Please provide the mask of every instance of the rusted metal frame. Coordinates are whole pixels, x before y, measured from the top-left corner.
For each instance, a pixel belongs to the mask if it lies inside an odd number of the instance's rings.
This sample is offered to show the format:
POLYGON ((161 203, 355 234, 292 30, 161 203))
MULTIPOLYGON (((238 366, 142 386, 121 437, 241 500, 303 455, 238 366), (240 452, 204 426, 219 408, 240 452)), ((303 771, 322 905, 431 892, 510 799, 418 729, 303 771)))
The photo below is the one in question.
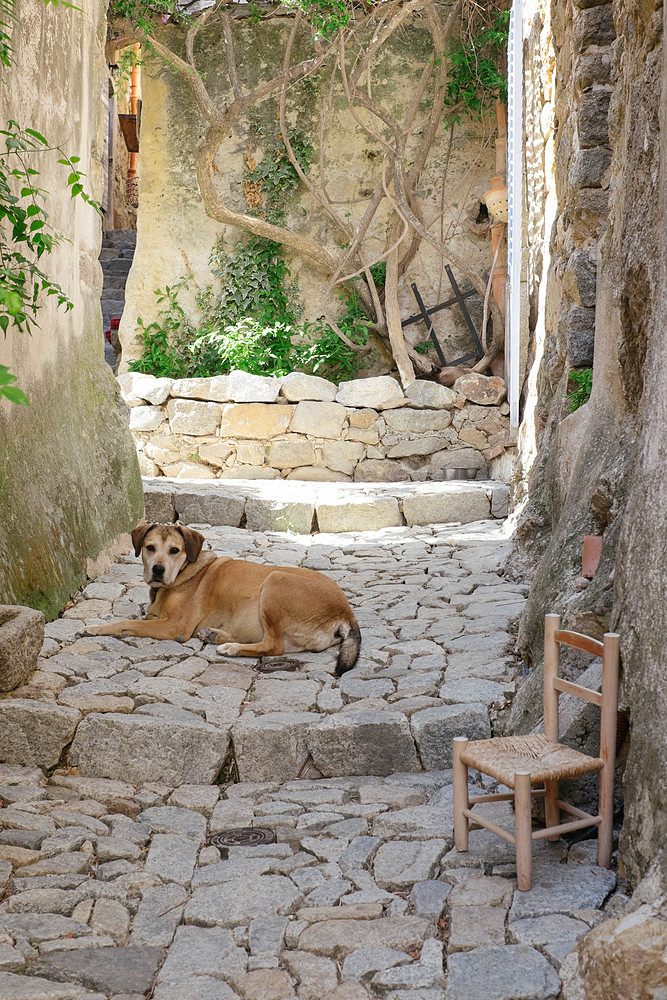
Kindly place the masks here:
POLYGON ((422 299, 416 283, 412 283, 412 290, 420 310, 421 317, 426 325, 429 336, 435 347, 442 366, 447 366, 447 362, 439 342, 436 335, 428 313, 422 299))

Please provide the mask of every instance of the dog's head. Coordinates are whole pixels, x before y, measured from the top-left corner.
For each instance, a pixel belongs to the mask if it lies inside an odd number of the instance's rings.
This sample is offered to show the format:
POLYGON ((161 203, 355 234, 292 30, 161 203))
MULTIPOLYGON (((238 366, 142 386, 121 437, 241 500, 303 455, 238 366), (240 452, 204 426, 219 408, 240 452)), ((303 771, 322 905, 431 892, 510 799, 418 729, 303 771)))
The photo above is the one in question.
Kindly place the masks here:
POLYGON ((141 553, 144 566, 144 581, 153 588, 170 587, 187 564, 197 562, 205 538, 200 533, 189 528, 173 525, 151 524, 140 524, 131 533, 136 556, 141 553))

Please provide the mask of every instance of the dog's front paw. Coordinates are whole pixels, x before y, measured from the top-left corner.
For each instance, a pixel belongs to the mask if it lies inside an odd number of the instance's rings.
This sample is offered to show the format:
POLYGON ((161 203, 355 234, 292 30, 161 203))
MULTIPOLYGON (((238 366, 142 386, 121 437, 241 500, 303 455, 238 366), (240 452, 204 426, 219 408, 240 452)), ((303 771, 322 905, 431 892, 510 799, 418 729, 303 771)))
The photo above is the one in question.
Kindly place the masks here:
POLYGON ((240 645, 236 643, 224 643, 224 644, 217 646, 216 652, 222 656, 235 656, 239 655, 240 645))
POLYGON ((197 638, 198 638, 205 643, 213 643, 217 642, 218 636, 218 630, 211 628, 202 628, 197 634, 197 638))
POLYGON ((104 634, 104 630, 105 626, 90 626, 82 629, 77 633, 77 636, 81 637, 104 634))

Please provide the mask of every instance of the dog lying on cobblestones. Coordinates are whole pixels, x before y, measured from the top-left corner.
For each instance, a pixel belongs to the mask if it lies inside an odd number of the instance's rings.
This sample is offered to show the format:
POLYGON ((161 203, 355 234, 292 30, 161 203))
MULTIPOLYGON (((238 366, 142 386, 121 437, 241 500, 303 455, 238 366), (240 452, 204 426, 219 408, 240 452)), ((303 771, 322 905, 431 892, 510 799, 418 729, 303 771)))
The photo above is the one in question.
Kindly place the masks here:
POLYGON ((217 557, 211 552, 201 553, 204 536, 195 530, 175 525, 141 524, 131 532, 136 555, 142 554, 145 581, 150 587, 150 603, 144 620, 124 620, 85 629, 88 635, 130 635, 186 642, 195 634, 206 642, 218 644, 218 653, 227 656, 269 656, 292 652, 320 651, 340 642, 336 671, 338 677, 354 666, 358 658, 361 640, 359 627, 347 599, 336 583, 317 571, 301 568, 264 565, 248 561, 217 557))

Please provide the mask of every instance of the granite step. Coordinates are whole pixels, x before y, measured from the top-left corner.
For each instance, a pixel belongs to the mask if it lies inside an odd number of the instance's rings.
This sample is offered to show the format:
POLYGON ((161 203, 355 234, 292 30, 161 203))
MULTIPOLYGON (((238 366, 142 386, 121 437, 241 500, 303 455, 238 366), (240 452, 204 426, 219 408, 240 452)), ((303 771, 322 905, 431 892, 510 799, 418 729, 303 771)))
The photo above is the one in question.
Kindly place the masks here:
POLYGON ((507 516, 509 489, 506 484, 494 480, 457 482, 399 483, 330 483, 271 480, 177 480, 161 477, 143 479, 147 520, 171 523, 241 526, 257 531, 286 531, 309 535, 318 532, 344 532, 449 523, 467 523, 489 519, 501 519, 507 516))

